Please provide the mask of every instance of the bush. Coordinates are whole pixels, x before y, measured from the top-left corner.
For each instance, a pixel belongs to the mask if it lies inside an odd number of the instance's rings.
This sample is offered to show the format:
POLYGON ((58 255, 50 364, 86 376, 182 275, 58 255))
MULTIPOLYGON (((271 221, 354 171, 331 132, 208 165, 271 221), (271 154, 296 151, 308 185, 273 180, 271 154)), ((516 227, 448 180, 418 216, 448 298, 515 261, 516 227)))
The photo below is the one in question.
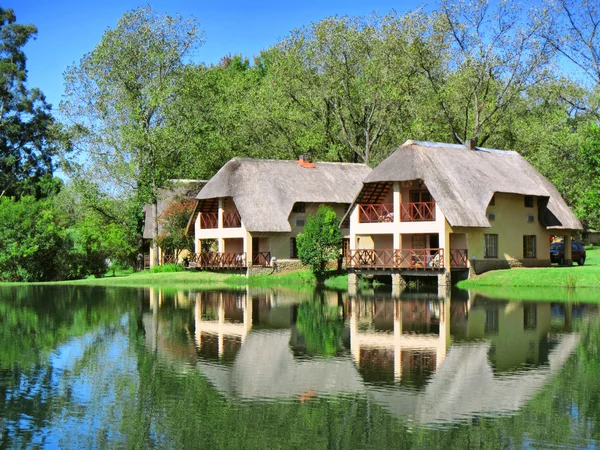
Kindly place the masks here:
POLYGON ((82 278, 90 274, 101 276, 107 271, 104 255, 100 250, 100 235, 91 229, 68 228, 63 216, 57 212, 50 200, 38 200, 26 196, 17 201, 10 198, 1 198, 0 203, 0 280, 19 282, 52 281, 82 278))
POLYGON ((327 263, 340 257, 342 248, 342 237, 338 222, 339 221, 334 211, 329 207, 322 205, 315 216, 309 216, 306 221, 304 232, 297 236, 298 255, 302 263, 311 269, 320 282, 323 278, 327 263))
POLYGON ((172 263, 173 264, 167 264, 155 266, 151 268, 151 272, 154 273, 180 272, 185 270, 184 266, 180 264, 176 264, 172 263))

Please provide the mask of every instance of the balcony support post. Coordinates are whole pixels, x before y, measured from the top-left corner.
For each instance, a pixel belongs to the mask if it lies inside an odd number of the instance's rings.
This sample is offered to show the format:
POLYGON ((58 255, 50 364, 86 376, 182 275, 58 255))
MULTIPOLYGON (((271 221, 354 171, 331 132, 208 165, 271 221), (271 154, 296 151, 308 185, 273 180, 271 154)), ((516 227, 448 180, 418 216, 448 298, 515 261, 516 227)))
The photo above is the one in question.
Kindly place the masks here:
POLYGON ((218 223, 218 228, 221 229, 223 228, 223 223, 224 207, 224 203, 223 198, 219 198, 218 201, 218 215, 217 219, 218 223))
MULTIPOLYGON (((401 199, 400 182, 394 182, 393 185, 393 223, 400 224, 401 208, 401 199)), ((395 249, 399 247, 394 246, 395 249)))

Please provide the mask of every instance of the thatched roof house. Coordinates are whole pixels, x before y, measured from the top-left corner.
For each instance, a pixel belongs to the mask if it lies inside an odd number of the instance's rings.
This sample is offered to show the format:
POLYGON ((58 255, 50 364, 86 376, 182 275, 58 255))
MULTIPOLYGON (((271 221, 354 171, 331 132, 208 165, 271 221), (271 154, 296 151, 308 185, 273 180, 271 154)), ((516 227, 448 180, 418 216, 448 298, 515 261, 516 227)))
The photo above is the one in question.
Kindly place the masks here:
POLYGON ((202 189, 196 197, 199 201, 196 213, 190 223, 194 223, 198 212, 215 211, 217 198, 232 197, 248 232, 291 232, 291 226, 288 219, 295 202, 318 203, 351 204, 361 187, 363 179, 371 172, 370 168, 363 164, 320 162, 304 164, 300 161, 252 159, 248 158, 234 158, 224 165, 219 171, 202 189))
MULTIPOLYGON (((475 147, 471 150, 464 145, 409 140, 374 169, 364 180, 364 184, 368 183, 423 180, 451 227, 490 227, 490 223, 486 215, 486 209, 494 193, 517 194, 547 198, 547 204, 540 217, 546 227, 579 230, 582 226, 553 185, 517 152, 475 147)), ((360 203, 364 200, 360 193, 354 203, 360 203)))
MULTIPOLYGON (((190 200, 194 199, 200 190, 206 183, 206 181, 192 180, 170 180, 171 188, 163 188, 159 189, 158 199, 157 203, 158 217, 165 211, 171 201, 177 199, 186 200, 190 200)), ((143 210, 145 217, 143 239, 154 239, 153 227, 155 218, 154 219, 153 209, 151 204, 145 204, 143 210)), ((162 231, 162 225, 159 220, 158 227, 159 235, 162 231)))

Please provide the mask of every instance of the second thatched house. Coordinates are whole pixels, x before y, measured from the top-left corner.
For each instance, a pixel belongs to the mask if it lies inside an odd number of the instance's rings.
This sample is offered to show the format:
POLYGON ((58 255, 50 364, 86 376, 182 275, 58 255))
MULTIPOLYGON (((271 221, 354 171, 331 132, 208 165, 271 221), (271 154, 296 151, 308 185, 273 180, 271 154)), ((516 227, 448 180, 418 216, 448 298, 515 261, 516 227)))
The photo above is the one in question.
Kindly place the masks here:
MULTIPOLYGON (((463 145, 413 141, 409 140, 385 160, 368 175, 344 222, 351 227, 347 267, 352 271, 363 273, 367 271, 389 273, 400 284, 402 275, 438 274, 440 284, 448 284, 450 270, 481 272, 515 265, 542 266, 550 264, 549 248, 551 235, 563 235, 568 242, 573 230, 581 230, 581 225, 553 185, 518 153, 477 147, 471 144, 463 145)), ((564 258, 570 264, 570 244, 564 258)))
MULTIPOLYGON (((162 188, 158 190, 157 207, 157 227, 159 236, 163 233, 164 223, 164 215, 167 210, 175 204, 195 199, 196 196, 206 182, 195 180, 175 179, 177 180, 169 180, 169 188, 162 188)), ((154 257, 153 242, 158 238, 154 230, 155 219, 152 204, 145 204, 143 210, 145 216, 143 236, 144 241, 144 269, 151 268, 154 264, 155 259, 154 257)), ((170 251, 157 246, 158 251, 157 260, 159 265, 167 263, 176 263, 187 255, 184 253, 176 256, 170 251)))
POLYGON ((234 158, 224 165, 197 195, 198 204, 187 230, 195 236, 196 260, 191 262, 198 267, 213 268, 233 267, 242 268, 257 266, 297 267, 296 237, 303 229, 307 216, 315 213, 321 204, 331 206, 341 218, 362 187, 362 181, 372 171, 368 166, 361 164, 318 162, 314 163, 306 160, 269 160, 242 158, 234 158))

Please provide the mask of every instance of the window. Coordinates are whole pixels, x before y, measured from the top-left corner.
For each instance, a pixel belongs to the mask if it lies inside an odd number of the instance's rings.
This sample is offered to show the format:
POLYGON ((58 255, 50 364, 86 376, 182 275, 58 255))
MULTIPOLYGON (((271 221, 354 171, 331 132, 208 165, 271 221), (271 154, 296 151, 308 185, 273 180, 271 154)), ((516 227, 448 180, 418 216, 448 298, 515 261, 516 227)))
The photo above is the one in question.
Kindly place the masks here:
POLYGON ((488 213, 488 220, 490 221, 494 221, 496 217, 495 213, 488 213))
POLYGON ((490 201, 488 206, 495 206, 495 195, 494 193, 490 201))
POLYGON ((488 308, 490 309, 485 309, 485 313, 484 332, 485 335, 490 335, 497 334, 499 330, 499 312, 497 308, 488 308))
POLYGON ((528 215, 527 222, 529 223, 533 223, 535 221, 535 217, 532 215, 528 215))
POLYGON ((535 330, 537 327, 537 309, 536 305, 524 305, 524 330, 535 330))
POLYGON ((523 236, 523 254, 524 258, 536 258, 536 237, 537 236, 534 235, 530 236, 523 236))
POLYGON ((484 234, 484 258, 498 258, 498 234, 484 234))
POLYGON ((290 258, 294 259, 298 258, 298 254, 296 238, 292 237, 291 239, 290 237, 290 258))
POLYGON ((295 223, 296 223, 296 226, 304 226, 305 224, 305 220, 303 219, 297 219, 295 223))
POLYGON ((525 196, 524 199, 524 206, 530 208, 534 207, 534 197, 532 196, 525 196))
POLYGON ((295 213, 305 213, 305 210, 306 206, 304 202, 296 202, 293 206, 292 212, 295 213))

